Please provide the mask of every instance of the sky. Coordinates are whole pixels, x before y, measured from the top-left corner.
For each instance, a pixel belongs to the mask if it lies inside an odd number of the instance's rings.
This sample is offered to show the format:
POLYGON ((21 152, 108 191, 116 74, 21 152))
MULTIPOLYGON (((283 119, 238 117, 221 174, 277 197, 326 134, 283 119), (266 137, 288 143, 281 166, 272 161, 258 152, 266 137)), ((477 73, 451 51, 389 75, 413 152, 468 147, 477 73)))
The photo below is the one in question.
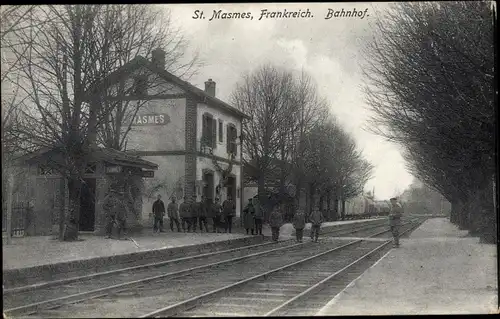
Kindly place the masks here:
POLYGON ((363 129, 371 114, 361 89, 363 84, 361 50, 365 42, 372 38, 371 27, 378 13, 388 9, 388 3, 312 3, 274 4, 270 3, 256 4, 182 4, 162 5, 165 9, 170 11, 174 23, 182 29, 184 35, 191 42, 190 50, 199 52, 205 66, 189 82, 200 88, 204 88, 204 82, 211 77, 217 84, 216 96, 225 101, 229 101, 229 96, 244 73, 250 72, 261 64, 269 63, 297 70, 305 69, 318 83, 319 92, 329 100, 331 107, 330 111, 355 139, 365 158, 375 166, 373 177, 365 186, 365 191, 375 189, 376 198, 386 199, 404 191, 414 179, 407 171, 399 147, 363 129), (270 11, 310 11, 313 16, 309 18, 265 18, 259 20, 263 9, 270 11), (250 12, 254 19, 214 19, 210 21, 214 10, 225 12, 250 12), (329 9, 362 12, 359 17, 334 17, 326 19, 329 9), (196 10, 203 11, 205 18, 193 19, 196 10))

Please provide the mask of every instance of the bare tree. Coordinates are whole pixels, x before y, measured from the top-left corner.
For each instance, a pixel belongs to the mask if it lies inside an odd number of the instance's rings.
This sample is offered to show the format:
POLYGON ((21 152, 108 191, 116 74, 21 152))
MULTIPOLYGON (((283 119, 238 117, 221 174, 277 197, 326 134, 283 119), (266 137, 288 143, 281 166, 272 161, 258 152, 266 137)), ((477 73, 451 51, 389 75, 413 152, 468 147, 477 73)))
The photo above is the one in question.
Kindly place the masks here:
POLYGON ((258 190, 261 202, 265 202, 265 186, 266 176, 271 175, 273 170, 277 169, 275 165, 280 152, 284 155, 284 144, 287 138, 284 128, 288 125, 286 116, 292 109, 292 94, 294 86, 293 77, 291 72, 265 64, 252 73, 244 75, 242 81, 237 86, 232 96, 233 104, 252 118, 243 125, 244 147, 246 156, 243 160, 257 167, 257 171, 258 190))

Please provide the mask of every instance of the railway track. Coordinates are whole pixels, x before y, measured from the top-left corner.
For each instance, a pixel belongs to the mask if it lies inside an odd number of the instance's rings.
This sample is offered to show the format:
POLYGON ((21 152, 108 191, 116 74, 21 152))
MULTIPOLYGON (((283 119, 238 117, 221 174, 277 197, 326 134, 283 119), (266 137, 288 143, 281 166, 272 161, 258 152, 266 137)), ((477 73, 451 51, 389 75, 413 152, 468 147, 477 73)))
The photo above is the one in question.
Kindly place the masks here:
MULTIPOLYGON (((273 273, 292 264, 299 264, 359 244, 360 240, 347 243, 333 238, 323 245, 306 242, 297 244, 289 240, 276 243, 267 243, 172 260, 151 264, 132 267, 65 280, 29 289, 13 289, 4 294, 4 314, 16 317, 51 317, 140 316, 152 309, 164 308, 165 304, 176 305, 209 293, 211 297, 214 291, 224 291, 242 284, 241 279, 245 282, 261 278, 262 274, 273 273), (264 257, 266 262, 262 263, 264 257)), ((387 231, 371 234, 376 237, 387 231)))

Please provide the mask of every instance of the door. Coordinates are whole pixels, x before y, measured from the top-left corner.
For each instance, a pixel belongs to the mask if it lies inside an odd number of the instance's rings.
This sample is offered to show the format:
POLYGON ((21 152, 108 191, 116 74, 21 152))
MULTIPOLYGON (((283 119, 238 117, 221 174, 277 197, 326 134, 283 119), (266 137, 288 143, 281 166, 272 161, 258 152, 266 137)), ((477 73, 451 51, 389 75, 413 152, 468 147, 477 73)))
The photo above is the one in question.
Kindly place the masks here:
POLYGON ((230 195, 232 196, 232 200, 236 203, 236 178, 231 176, 232 177, 228 177, 227 186, 227 193, 228 197, 230 195))
POLYGON ((210 199, 211 201, 213 200, 214 188, 214 176, 212 172, 205 172, 203 175, 204 186, 203 190, 203 194, 206 199, 210 199))
POLYGON ((95 219, 95 197, 96 179, 92 178, 85 179, 82 187, 80 199, 80 206, 79 231, 94 231, 95 219))

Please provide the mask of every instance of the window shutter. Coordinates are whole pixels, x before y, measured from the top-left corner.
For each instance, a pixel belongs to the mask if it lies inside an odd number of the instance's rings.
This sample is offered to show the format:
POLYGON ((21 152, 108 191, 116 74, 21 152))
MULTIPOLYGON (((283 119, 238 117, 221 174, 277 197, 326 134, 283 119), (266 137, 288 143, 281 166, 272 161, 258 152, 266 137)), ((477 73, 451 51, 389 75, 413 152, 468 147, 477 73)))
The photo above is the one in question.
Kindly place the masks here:
POLYGON ((217 121, 214 119, 212 119, 212 137, 211 135, 212 141, 212 147, 215 149, 217 145, 217 134, 216 136, 217 128, 217 121))
POLYGON ((207 118, 206 114, 203 114, 202 117, 202 136, 201 143, 204 147, 206 144, 207 126, 207 118))
POLYGON ((226 145, 227 153, 230 153, 231 151, 230 144, 231 146, 231 130, 229 124, 227 124, 226 127, 226 145))

